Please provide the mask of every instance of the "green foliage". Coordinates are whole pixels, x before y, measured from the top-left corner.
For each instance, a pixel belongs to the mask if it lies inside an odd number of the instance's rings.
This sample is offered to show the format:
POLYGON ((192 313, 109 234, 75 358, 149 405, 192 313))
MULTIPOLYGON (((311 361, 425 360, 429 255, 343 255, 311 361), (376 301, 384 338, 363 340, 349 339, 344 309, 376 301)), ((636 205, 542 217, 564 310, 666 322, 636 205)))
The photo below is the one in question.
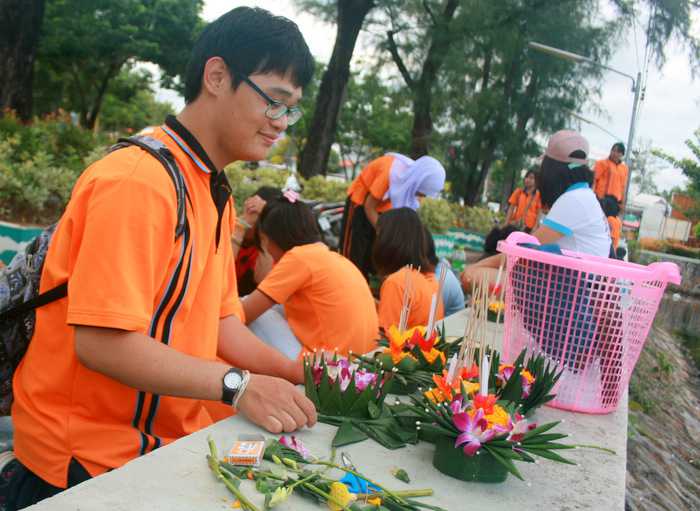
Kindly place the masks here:
POLYGON ((12 221, 46 225, 58 219, 69 198, 76 179, 84 169, 110 143, 106 137, 95 135, 56 117, 36 121, 30 125, 23 125, 10 116, 5 116, 0 122, 0 215, 12 221))
POLYGON ((410 96, 406 89, 388 86, 379 76, 369 74, 362 77, 353 74, 349 80, 346 93, 346 99, 341 111, 337 131, 337 138, 342 158, 352 163, 352 171, 348 178, 353 179, 363 163, 391 151, 406 153, 410 152, 410 131, 411 125, 410 96))
POLYGON ((691 152, 694 157, 677 158, 661 150, 656 150, 652 151, 653 154, 669 163, 675 167, 680 169, 688 179, 688 183, 686 192, 695 200, 696 207, 689 211, 684 211, 685 214, 694 221, 700 220, 700 128, 694 132, 694 140, 690 139, 686 140, 685 144, 691 152))
POLYGON ((148 126, 160 125, 168 115, 174 113, 174 107, 168 103, 159 102, 155 99, 152 87, 152 76, 144 69, 136 70, 124 69, 111 83, 104 100, 99 125, 102 130, 117 131, 124 131, 135 133, 148 126))
POLYGON ((424 198, 421 203, 418 212, 422 222, 433 234, 445 234, 450 227, 455 225, 455 210, 449 202, 443 199, 424 198))
MULTIPOLYGON (((262 186, 271 186, 282 189, 291 172, 268 167, 262 167, 255 169, 248 168, 243 162, 237 162, 226 167, 225 171, 231 185, 236 209, 240 212, 245 199, 254 194, 256 190, 262 186)), ((325 202, 344 202, 346 195, 347 183, 328 179, 322 176, 315 176, 307 180, 299 178, 302 190, 302 198, 310 200, 319 200, 325 202)))
POLYGON ((301 184, 303 188, 303 198, 311 200, 321 200, 325 202, 344 202, 346 198, 348 185, 347 183, 340 181, 327 179, 322 176, 315 176, 309 179, 301 179, 301 184))
POLYGON ((476 233, 486 234, 492 230, 495 225, 502 221, 502 214, 494 213, 490 209, 483 207, 473 207, 463 206, 456 203, 452 203, 452 207, 455 213, 456 221, 457 226, 476 233))
POLYGON ((183 72, 191 49, 202 23, 199 16, 202 5, 201 0, 162 0, 156 1, 132 0, 56 0, 46 4, 39 51, 35 89, 40 90, 39 99, 51 111, 60 106, 80 113, 81 125, 92 129, 97 119, 107 87, 128 61, 134 60, 156 63, 164 73, 161 80, 164 85, 174 85, 174 79, 183 72))

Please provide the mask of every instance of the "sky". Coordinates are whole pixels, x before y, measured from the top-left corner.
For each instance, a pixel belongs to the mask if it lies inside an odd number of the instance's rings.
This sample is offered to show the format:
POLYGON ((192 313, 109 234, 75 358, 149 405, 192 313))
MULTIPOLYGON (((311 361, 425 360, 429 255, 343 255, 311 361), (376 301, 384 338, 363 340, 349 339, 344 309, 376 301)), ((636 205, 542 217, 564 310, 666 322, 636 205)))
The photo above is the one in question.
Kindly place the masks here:
MULTIPOLYGON (((692 156, 684 143, 700 125, 700 88, 691 75, 687 54, 674 42, 667 46, 668 60, 662 69, 650 66, 644 97, 636 125, 635 145, 639 146, 640 141, 678 157, 692 156)), ((605 131, 593 125, 572 118, 572 127, 579 128, 591 145, 591 157, 605 158, 612 144, 618 141, 627 142, 634 96, 630 80, 611 72, 604 72, 602 93, 578 113, 583 117, 605 128, 605 131)), ((292 0, 263 0, 251 1, 205 0, 203 14, 205 20, 210 21, 238 5, 258 6, 294 20, 299 26, 317 60, 327 63, 331 54, 335 38, 335 26, 319 22, 317 18, 298 9, 292 0)), ((626 30, 626 36, 607 65, 633 76, 641 69, 644 47, 642 29, 626 30)), ((657 187, 662 191, 684 183, 684 179, 680 171, 662 163, 656 178, 657 187)), ((353 59, 353 69, 369 53, 368 34, 361 33, 353 59)), ((159 91, 158 99, 170 101, 178 109, 184 105, 182 99, 171 91, 159 91)), ((694 19, 694 32, 700 36, 700 15, 694 19)))

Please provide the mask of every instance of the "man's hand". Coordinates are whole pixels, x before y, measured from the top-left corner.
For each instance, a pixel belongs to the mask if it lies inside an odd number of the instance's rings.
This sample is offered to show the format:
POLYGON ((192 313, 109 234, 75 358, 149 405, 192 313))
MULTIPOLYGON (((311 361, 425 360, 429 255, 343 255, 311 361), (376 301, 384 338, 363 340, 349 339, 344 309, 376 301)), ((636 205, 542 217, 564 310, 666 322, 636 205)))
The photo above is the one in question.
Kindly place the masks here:
POLYGON ((266 429, 272 433, 291 432, 305 426, 311 427, 317 422, 317 416, 315 408, 312 402, 287 381, 279 378, 255 374, 251 374, 251 378, 238 404, 238 409, 254 423, 266 429))

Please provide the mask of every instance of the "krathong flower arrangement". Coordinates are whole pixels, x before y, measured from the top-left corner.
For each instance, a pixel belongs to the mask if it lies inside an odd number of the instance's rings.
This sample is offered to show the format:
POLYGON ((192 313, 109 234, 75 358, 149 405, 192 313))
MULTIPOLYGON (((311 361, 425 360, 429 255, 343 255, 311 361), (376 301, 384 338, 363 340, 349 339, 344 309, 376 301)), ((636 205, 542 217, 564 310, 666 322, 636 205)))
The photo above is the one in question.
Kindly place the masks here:
POLYGON ((233 505, 245 511, 269 510, 285 502, 294 493, 314 501, 333 511, 347 510, 356 511, 366 511, 380 509, 388 509, 400 511, 417 511, 423 508, 438 511, 444 511, 437 507, 422 503, 414 498, 433 495, 432 489, 393 491, 388 489, 357 471, 354 466, 350 467, 337 464, 333 459, 325 460, 313 457, 298 439, 283 437, 268 443, 264 455, 264 463, 259 467, 236 466, 219 459, 217 447, 211 438, 208 439, 209 451, 207 458, 209 466, 214 474, 228 489, 236 499, 233 505), (265 497, 261 508, 243 493, 242 484, 245 480, 253 482, 258 493, 265 497), (340 470, 344 475, 340 479, 329 477, 329 471, 333 469, 340 470))
POLYGON ((505 310, 505 302, 500 300, 497 300, 489 302, 487 312, 487 317, 488 321, 498 323, 503 323, 503 314, 505 310))
POLYGON ((413 412, 417 418, 416 427, 419 431, 426 431, 433 437, 436 447, 433 463, 436 468, 447 475, 466 481, 503 482, 509 473, 522 480, 523 479, 514 462, 534 462, 536 456, 563 463, 575 464, 553 451, 575 447, 555 442, 568 435, 550 432, 559 422, 548 423, 538 427, 516 411, 516 406, 511 402, 499 401, 497 395, 488 393, 487 386, 489 363, 486 356, 480 378, 478 392, 473 394, 467 387, 467 382, 461 381, 461 392, 448 401, 436 402, 425 395, 411 396, 413 412))
MULTIPOLYGON (((531 355, 524 349, 512 364, 500 364, 500 354, 494 350, 489 352, 491 362, 488 378, 488 390, 496 396, 498 400, 512 402, 520 414, 527 415, 555 397, 552 391, 562 373, 556 365, 552 364, 542 355, 531 355)), ((461 395, 463 390, 467 392, 466 398, 472 398, 479 390, 479 367, 476 363, 479 357, 479 350, 475 349, 471 364, 455 362, 455 369, 445 370, 440 374, 432 375, 433 385, 425 392, 425 396, 435 403, 449 402, 461 395)))
POLYGON ((375 371, 382 370, 392 371, 394 375, 393 394, 406 394, 416 391, 418 387, 428 387, 431 383, 433 374, 444 371, 449 350, 446 355, 447 343, 443 342, 444 338, 434 328, 431 334, 427 336, 428 326, 418 326, 402 331, 396 326, 391 326, 379 343, 385 348, 380 352, 376 353, 374 357, 362 356, 356 357, 362 362, 363 366, 375 371))
POLYGON ((339 428, 331 445, 338 447, 371 438, 390 449, 395 449, 417 441, 415 433, 399 427, 394 418, 384 403, 387 394, 391 391, 393 376, 393 372, 381 370, 376 372, 365 369, 343 357, 323 353, 306 356, 304 360, 306 396, 315 404, 320 421, 339 428))

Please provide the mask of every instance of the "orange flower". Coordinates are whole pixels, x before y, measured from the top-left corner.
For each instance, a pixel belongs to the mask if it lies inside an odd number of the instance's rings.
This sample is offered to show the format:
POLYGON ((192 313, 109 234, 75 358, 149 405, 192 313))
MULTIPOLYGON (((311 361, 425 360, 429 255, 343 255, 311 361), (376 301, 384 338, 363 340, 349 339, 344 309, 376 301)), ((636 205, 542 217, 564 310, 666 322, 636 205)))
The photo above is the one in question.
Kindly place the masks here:
POLYGON ((478 394, 474 396, 473 403, 474 409, 483 409, 486 415, 492 414, 494 411, 494 406, 496 402, 496 396, 491 394, 484 396, 478 394))
POLYGON ((446 360, 444 353, 434 348, 429 351, 422 350, 422 354, 428 363, 432 364, 439 356, 442 361, 444 367, 446 360))
POLYGON ((528 384, 532 384, 535 380, 535 378, 527 369, 523 369, 521 372, 521 376, 526 380, 528 384))
POLYGON ((461 375, 462 379, 467 380, 480 377, 479 376, 479 367, 475 364, 474 364, 468 369, 465 367, 461 369, 461 375))

